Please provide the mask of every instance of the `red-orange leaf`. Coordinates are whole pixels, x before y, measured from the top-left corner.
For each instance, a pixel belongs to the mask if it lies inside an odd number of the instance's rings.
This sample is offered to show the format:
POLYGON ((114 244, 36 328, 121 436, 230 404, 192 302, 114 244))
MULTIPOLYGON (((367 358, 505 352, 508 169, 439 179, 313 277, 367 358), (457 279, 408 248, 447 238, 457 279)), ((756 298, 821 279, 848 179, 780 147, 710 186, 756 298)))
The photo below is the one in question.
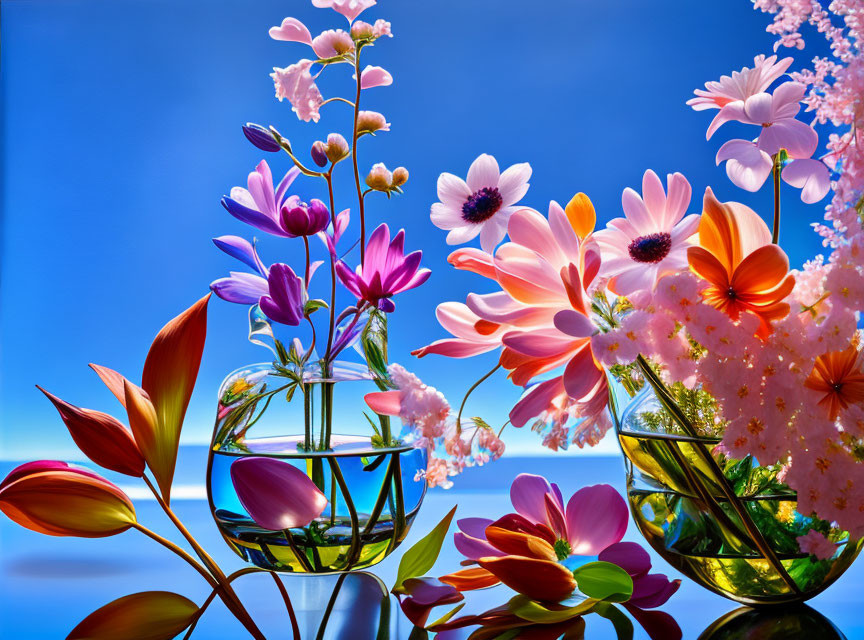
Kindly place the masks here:
POLYGON ((51 394, 37 385, 38 389, 43 392, 55 406, 79 449, 91 460, 102 467, 128 475, 138 477, 143 475, 145 462, 133 437, 121 422, 110 415, 97 411, 76 407, 51 394))
POLYGON ((144 455, 158 483, 164 499, 168 503, 174 472, 181 429, 189 401, 196 381, 206 337, 207 305, 210 293, 164 326, 152 344, 145 362, 142 379, 142 386, 149 396, 158 417, 158 427, 153 448, 149 453, 144 450, 144 455))
POLYGON ((151 591, 138 593, 120 598, 102 607, 89 615, 67 636, 67 640, 171 640, 189 626, 198 614, 198 607, 194 602, 178 594, 164 591, 151 591))
POLYGON ((91 363, 89 366, 93 369, 108 388, 125 408, 124 376, 112 369, 91 363))

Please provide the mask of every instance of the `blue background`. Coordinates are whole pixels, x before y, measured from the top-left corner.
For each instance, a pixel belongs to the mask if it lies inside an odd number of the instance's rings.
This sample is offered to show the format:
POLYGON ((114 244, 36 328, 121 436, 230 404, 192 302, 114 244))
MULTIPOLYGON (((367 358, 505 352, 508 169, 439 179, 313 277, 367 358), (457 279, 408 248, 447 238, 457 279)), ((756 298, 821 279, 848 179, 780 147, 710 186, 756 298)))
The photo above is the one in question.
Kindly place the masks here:
MULTIPOLYGON (((150 342, 161 325, 205 293, 209 282, 238 265, 214 248, 209 238, 224 234, 253 235, 219 206, 219 198, 248 175, 263 154, 246 142, 239 128, 246 120, 275 125, 300 153, 331 130, 347 130, 348 107, 339 103, 325 106, 320 126, 299 122, 286 104, 274 100, 270 71, 310 54, 303 45, 271 41, 266 30, 287 15, 299 16, 313 32, 346 25, 342 16, 301 2, 182 0, 7 0, 2 4, 3 182, 0 390, 0 452, 5 458, 74 457, 74 445, 50 405, 33 386, 36 382, 79 406, 119 410, 86 363, 104 363, 137 380, 150 342)), ((589 193, 603 222, 620 214, 620 193, 625 186, 639 187, 643 170, 682 171, 693 184, 695 213, 705 186, 711 184, 722 199, 740 199, 770 218, 770 186, 754 196, 735 188, 713 161, 717 147, 736 132, 730 126, 707 144, 704 133, 714 112, 696 113, 684 105, 695 87, 751 62, 754 54, 771 52, 773 37, 764 32, 768 19, 745 2, 550 0, 542 3, 443 0, 433 3, 383 1, 362 17, 390 19, 395 36, 366 51, 364 64, 379 64, 393 72, 394 86, 364 91, 363 106, 385 112, 393 131, 363 140, 359 159, 365 171, 377 160, 412 172, 403 197, 369 197, 369 220, 407 229, 409 249, 422 248, 433 276, 423 288, 399 296, 392 320, 392 356, 441 389, 456 406, 465 388, 495 363, 492 354, 465 363, 432 356, 416 362, 408 352, 445 334, 434 319, 434 307, 443 300, 463 300, 469 290, 489 291, 489 284, 474 275, 454 272, 445 262, 450 249, 427 217, 441 170, 463 175, 479 152, 493 153, 503 169, 515 162, 529 161, 535 170, 525 202, 545 212, 550 198, 565 202, 578 190, 589 193)), ((211 303, 208 344, 183 437, 186 444, 208 441, 218 384, 228 371, 269 355, 246 341, 246 309, 214 299, 211 303)), ((820 216, 822 204, 805 208, 791 188, 784 187, 783 241, 794 266, 821 248, 808 223, 820 216)), ((500 425, 519 393, 500 375, 476 392, 467 411, 500 425)), ((258 234, 265 262, 297 262, 298 244, 258 234)), ((350 94, 348 67, 329 68, 320 83, 325 96, 350 94)), ((337 168, 337 210, 354 204, 348 163, 337 168)), ((509 431, 510 448, 524 453, 540 450, 535 434, 509 431)), ((323 196, 321 185, 301 177, 296 191, 305 198, 323 196)), ((267 156, 279 177, 289 166, 287 157, 267 156)))

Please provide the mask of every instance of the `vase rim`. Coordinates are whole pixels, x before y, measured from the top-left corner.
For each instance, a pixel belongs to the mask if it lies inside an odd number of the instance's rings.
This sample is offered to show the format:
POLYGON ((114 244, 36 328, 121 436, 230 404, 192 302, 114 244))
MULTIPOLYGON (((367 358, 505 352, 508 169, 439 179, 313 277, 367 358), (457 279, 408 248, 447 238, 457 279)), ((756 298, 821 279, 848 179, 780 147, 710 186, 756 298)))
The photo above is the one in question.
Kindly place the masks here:
POLYGON ((296 447, 305 439, 302 434, 287 436, 271 436, 260 438, 250 438, 243 441, 248 444, 254 443, 255 449, 242 448, 232 444, 221 446, 217 444, 213 448, 213 452, 222 455, 241 457, 252 455, 258 457, 272 457, 282 459, 338 458, 351 457, 376 457, 382 455, 407 452, 417 448, 410 444, 386 447, 373 447, 370 437, 351 434, 333 434, 331 438, 332 448, 326 451, 305 451, 296 447))

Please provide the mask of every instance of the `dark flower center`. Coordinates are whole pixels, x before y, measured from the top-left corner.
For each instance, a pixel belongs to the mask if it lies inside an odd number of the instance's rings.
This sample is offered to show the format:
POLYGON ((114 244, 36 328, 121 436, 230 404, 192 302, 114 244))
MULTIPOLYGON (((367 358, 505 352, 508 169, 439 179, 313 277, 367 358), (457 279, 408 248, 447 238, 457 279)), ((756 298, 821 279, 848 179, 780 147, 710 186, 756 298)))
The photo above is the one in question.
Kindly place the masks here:
POLYGON ((671 237, 669 233, 656 233, 648 235, 641 236, 632 241, 628 247, 629 254, 634 261, 646 263, 657 263, 667 256, 671 248, 671 237))
POLYGON ((497 188, 493 187, 485 187, 471 194, 462 206, 462 217, 467 222, 477 224, 483 222, 493 216, 502 206, 503 200, 497 188))

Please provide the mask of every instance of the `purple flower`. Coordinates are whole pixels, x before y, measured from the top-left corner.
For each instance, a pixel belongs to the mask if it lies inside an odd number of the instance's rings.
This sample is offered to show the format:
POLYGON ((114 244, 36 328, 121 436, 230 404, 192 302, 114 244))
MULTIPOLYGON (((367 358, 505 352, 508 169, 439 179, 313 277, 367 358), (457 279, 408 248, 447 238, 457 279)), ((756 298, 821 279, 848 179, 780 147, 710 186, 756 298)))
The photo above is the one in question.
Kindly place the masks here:
POLYGON ((248 178, 248 188, 233 187, 229 196, 223 197, 221 203, 232 216, 256 228, 276 236, 295 237, 283 228, 281 222, 281 210, 284 205, 295 206, 300 201, 297 196, 287 197, 287 190, 301 171, 295 167, 289 170, 274 191, 272 174, 267 162, 262 160, 248 178))
POLYGON ((231 479, 241 504, 255 522, 264 529, 276 531, 305 526, 321 514, 329 501, 306 474, 288 463, 270 458, 241 458, 232 464, 230 470, 231 479))
POLYGON ((376 306, 383 311, 392 312, 396 307, 390 298, 394 295, 421 285, 428 279, 431 273, 430 269, 419 269, 422 252, 416 251, 404 256, 404 230, 400 230, 391 243, 389 227, 382 223, 372 234, 366 248, 364 263, 354 272, 341 260, 336 263, 336 270, 339 278, 349 291, 358 298, 376 306))
POLYGON ((260 125, 253 123, 248 123, 242 128, 245 136, 254 146, 266 152, 276 152, 280 150, 281 146, 273 137, 270 131, 260 125))
POLYGON ((294 273, 290 266, 282 263, 277 263, 271 266, 268 279, 269 295, 263 295, 260 299, 259 304, 261 309, 271 320, 290 326, 298 326, 304 317, 305 292, 302 279, 294 273))
POLYGON ((435 578, 427 577, 411 578, 405 580, 398 595, 401 609, 408 619, 417 627, 425 627, 431 610, 435 607, 459 602, 465 598, 456 588, 435 578))
POLYGON ((268 268, 262 263, 254 245, 242 238, 235 236, 222 236, 212 241, 221 250, 251 267, 257 273, 231 272, 229 277, 217 279, 209 287, 219 297, 229 302, 248 305, 259 304, 264 314, 273 321, 292 326, 298 326, 303 319, 306 294, 302 279, 298 277, 288 265, 277 263, 268 268))
POLYGON ((324 203, 317 199, 312 199, 309 204, 299 201, 298 196, 291 196, 282 207, 280 213, 280 222, 283 230, 292 237, 312 236, 326 229, 330 221, 330 212, 324 203))

